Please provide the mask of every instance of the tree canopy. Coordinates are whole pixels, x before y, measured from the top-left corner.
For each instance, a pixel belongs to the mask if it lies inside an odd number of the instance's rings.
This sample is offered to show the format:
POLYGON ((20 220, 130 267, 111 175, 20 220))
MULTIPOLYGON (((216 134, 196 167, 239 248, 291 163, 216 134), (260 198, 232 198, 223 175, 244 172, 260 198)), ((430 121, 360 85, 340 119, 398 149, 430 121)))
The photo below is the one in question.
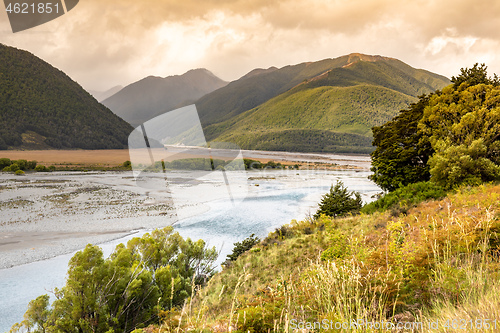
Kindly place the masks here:
POLYGON ((487 66, 476 64, 471 68, 461 69, 461 75, 452 78, 453 84, 426 96, 421 96, 418 103, 413 104, 407 109, 401 111, 399 115, 382 126, 373 128, 375 150, 371 155, 374 174, 370 178, 383 189, 389 191, 417 182, 431 180, 448 189, 464 183, 476 183, 500 179, 500 81, 496 75, 492 78, 487 76, 487 66))
POLYGON ((130 331, 137 327, 144 327, 157 318, 159 312, 183 305, 187 297, 191 296, 194 290, 213 274, 213 263, 218 255, 215 248, 208 249, 203 240, 193 241, 183 238, 170 227, 148 233, 140 238, 134 238, 125 245, 118 245, 112 255, 105 259, 100 248, 89 244, 84 250, 77 252, 69 262, 66 285, 62 288, 55 290, 56 299, 50 308, 47 294, 39 297, 30 303, 23 322, 14 325, 12 332, 18 332, 25 328, 35 332, 95 332, 130 331))

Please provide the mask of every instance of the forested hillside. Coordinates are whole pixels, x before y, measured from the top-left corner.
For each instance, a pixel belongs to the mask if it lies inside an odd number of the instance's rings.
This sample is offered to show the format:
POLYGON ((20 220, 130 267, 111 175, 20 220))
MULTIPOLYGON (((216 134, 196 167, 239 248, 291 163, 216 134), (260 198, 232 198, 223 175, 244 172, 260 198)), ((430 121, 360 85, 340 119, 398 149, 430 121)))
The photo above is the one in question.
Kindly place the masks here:
POLYGON ((72 149, 76 148, 87 149, 111 149, 126 148, 128 136, 131 131, 132 127, 104 106, 100 104, 78 84, 69 78, 66 74, 28 52, 0 44, 0 149, 72 149))

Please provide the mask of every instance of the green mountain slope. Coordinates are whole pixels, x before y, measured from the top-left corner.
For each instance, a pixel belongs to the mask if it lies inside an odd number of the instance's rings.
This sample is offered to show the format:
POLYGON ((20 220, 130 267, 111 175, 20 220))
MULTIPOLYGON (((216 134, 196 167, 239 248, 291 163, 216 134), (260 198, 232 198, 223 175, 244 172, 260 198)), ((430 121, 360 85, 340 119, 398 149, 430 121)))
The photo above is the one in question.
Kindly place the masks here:
MULTIPOLYGON (((244 149, 331 152, 352 152, 365 153, 371 151, 371 127, 385 123, 392 118, 399 110, 416 101, 418 96, 443 87, 449 83, 448 79, 433 73, 414 69, 395 59, 354 54, 339 59, 350 61, 342 66, 331 68, 314 77, 304 79, 290 89, 249 110, 241 112, 235 106, 219 118, 224 121, 209 124, 205 123, 204 130, 208 140, 234 142, 244 149)), ((281 70, 277 70, 271 73, 260 75, 261 79, 281 70)), ((326 60, 322 65, 334 63, 326 60)), ((202 107, 200 118, 204 116, 202 107)), ((218 112, 224 111, 222 106, 218 112)))
POLYGON ((424 70, 416 69, 396 59, 378 56, 373 56, 354 53, 334 59, 327 59, 315 62, 303 63, 278 69, 272 68, 258 72, 253 71, 238 80, 232 82, 225 87, 208 94, 199 99, 196 104, 202 123, 206 126, 224 121, 260 105, 273 98, 305 82, 316 81, 324 75, 328 75, 332 69, 346 69, 340 73, 344 77, 339 77, 334 85, 342 86, 359 84, 359 81, 381 84, 374 81, 380 80, 385 82, 387 87, 415 96, 441 88, 450 83, 447 78, 424 70), (358 63, 378 64, 364 74, 361 67, 354 66, 355 70, 349 68, 358 63))
POLYGON ((104 106, 100 104, 78 84, 70 79, 66 74, 28 52, 0 44, 0 149, 49 149, 53 148, 62 149, 74 148, 91 149, 111 149, 126 148, 128 135, 132 131, 132 127, 104 106))

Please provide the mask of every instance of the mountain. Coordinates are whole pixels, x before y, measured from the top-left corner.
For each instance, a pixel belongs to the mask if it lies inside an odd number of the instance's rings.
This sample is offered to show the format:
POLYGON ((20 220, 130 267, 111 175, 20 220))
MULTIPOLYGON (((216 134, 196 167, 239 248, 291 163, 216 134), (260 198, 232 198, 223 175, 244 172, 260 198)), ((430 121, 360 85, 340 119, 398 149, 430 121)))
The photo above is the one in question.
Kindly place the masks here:
POLYGON ((101 102, 106 99, 117 93, 122 89, 123 89, 123 86, 119 85, 114 87, 113 87, 105 91, 99 91, 91 90, 87 91, 98 101, 101 102))
POLYGON ((111 149, 126 148, 128 137, 133 128, 98 102, 78 84, 69 78, 66 74, 28 52, 0 44, 0 149, 71 149, 75 148, 90 149, 111 149))
POLYGON ((116 114, 131 124, 135 127, 148 120, 168 111, 182 107, 193 103, 201 97, 220 88, 224 87, 227 83, 217 77, 209 71, 205 69, 196 69, 189 71, 182 75, 171 76, 163 78, 154 76, 150 76, 127 86, 117 93, 102 102, 116 114))
POLYGON ((334 59, 328 59, 316 62, 300 64, 267 71, 263 70, 248 74, 224 87, 201 98, 196 104, 207 140, 236 143, 243 149, 278 150, 312 152, 351 152, 366 153, 371 151, 371 127, 385 123, 419 96, 442 88, 451 83, 446 77, 423 70, 414 68, 396 59, 379 56, 371 56, 356 53, 334 59))

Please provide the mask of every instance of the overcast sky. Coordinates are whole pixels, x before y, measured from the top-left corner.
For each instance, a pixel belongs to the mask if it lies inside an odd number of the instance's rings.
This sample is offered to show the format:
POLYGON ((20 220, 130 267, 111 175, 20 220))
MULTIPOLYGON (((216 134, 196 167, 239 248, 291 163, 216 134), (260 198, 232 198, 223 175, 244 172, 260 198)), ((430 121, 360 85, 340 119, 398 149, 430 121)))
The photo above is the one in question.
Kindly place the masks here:
POLYGON ((337 57, 356 52, 397 58, 416 68, 423 68, 449 77, 459 74, 460 67, 470 67, 476 62, 487 63, 490 73, 500 73, 500 0, 280 0, 80 0, 79 4, 64 16, 38 27, 13 35, 4 9, 0 3, 0 43, 27 50, 65 72, 88 90, 105 90, 115 85, 126 85, 149 75, 164 76, 181 74, 192 68, 206 68, 224 80, 235 80, 254 68, 281 67, 286 65, 337 57))

